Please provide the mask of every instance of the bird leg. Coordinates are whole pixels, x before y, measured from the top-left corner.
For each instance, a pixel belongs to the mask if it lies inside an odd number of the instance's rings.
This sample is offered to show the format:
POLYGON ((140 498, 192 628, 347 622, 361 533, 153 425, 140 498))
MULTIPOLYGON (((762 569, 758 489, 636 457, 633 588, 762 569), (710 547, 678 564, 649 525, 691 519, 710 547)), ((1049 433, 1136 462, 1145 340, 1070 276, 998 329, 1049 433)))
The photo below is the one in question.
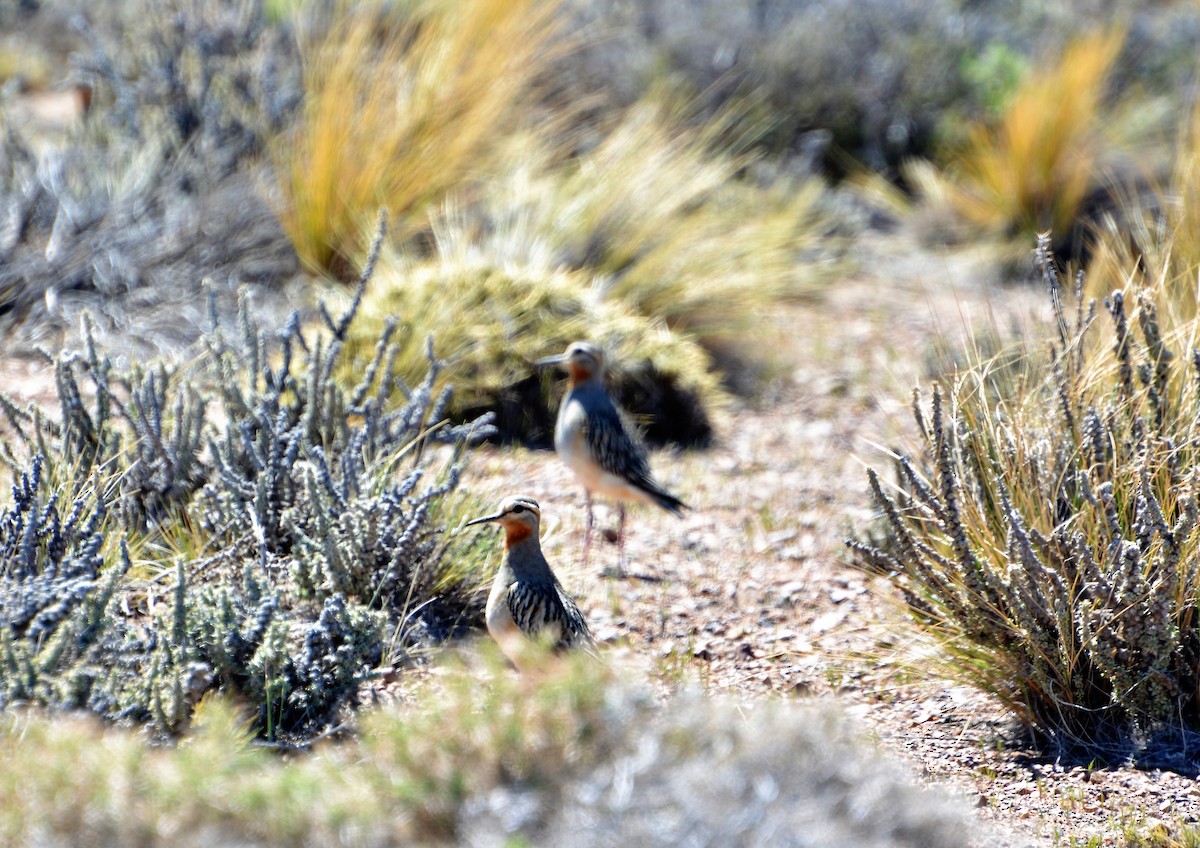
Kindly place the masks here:
POLYGON ((625 507, 623 502, 618 502, 618 513, 619 517, 618 528, 618 575, 624 576, 625 550, 625 520, 626 514, 625 507))
POLYGON ((582 557, 582 566, 586 567, 589 557, 591 538, 593 532, 594 522, 593 502, 590 491, 585 490, 585 495, 587 510, 587 518, 585 528, 582 557))

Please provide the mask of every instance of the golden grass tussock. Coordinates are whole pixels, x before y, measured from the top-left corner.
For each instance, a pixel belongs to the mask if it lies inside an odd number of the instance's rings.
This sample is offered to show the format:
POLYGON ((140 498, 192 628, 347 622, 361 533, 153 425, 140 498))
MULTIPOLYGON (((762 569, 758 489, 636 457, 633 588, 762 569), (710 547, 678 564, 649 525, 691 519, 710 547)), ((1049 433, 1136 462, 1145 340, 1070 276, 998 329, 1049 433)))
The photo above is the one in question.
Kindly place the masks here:
POLYGON ((817 261, 810 265, 801 260, 806 250, 813 250, 824 232, 818 202, 823 189, 816 180, 769 191, 738 184, 727 185, 670 227, 623 273, 606 286, 610 294, 643 314, 660 317, 672 328, 692 333, 708 347, 742 341, 750 328, 762 329, 764 320, 779 303, 813 296, 829 278, 833 263, 817 261))
POLYGON ((1150 181, 1144 192, 1130 191, 1121 196, 1118 208, 1095 227, 1093 250, 1088 266, 1088 294, 1101 298, 1113 290, 1127 288, 1135 278, 1160 292, 1162 310, 1173 313, 1178 321, 1196 317, 1200 294, 1200 104, 1180 122, 1174 138, 1174 150, 1167 178, 1150 181))
POLYGON ((587 268, 600 278, 609 298, 620 300, 635 312, 664 320, 672 328, 690 330, 700 339, 727 337, 755 321, 782 300, 813 296, 831 276, 832 239, 820 204, 823 188, 819 179, 780 179, 767 189, 742 176, 755 165, 753 157, 721 144, 729 125, 752 119, 746 110, 733 109, 702 130, 693 129, 662 95, 653 95, 617 116, 595 144, 567 160, 555 155, 555 141, 545 136, 524 138, 508 150, 508 167, 486 190, 481 202, 483 220, 505 222, 498 228, 477 227, 493 252, 506 258, 533 257, 554 267, 587 268), (830 253, 814 257, 820 247, 830 253))
POLYGON ((401 236, 422 229, 426 208, 483 171, 498 137, 514 122, 518 104, 541 69, 554 28, 554 4, 537 0, 422 0, 396 9, 375 3, 344 7, 325 36, 308 48, 305 68, 306 102, 296 126, 277 140, 274 152, 283 195, 282 223, 303 262, 313 270, 341 272, 364 251, 363 223, 387 206, 401 236))
POLYGON ((952 155, 943 177, 949 184, 931 195, 944 194, 952 209, 972 225, 994 236, 1019 237, 1024 243, 1036 233, 1050 230, 1060 239, 1072 232, 1086 196, 1097 186, 1106 153, 1106 124, 1111 113, 1106 107, 1107 83, 1126 36, 1120 27, 1085 34, 1071 42, 1051 61, 1029 71, 996 123, 979 123, 969 128, 962 147, 952 155))

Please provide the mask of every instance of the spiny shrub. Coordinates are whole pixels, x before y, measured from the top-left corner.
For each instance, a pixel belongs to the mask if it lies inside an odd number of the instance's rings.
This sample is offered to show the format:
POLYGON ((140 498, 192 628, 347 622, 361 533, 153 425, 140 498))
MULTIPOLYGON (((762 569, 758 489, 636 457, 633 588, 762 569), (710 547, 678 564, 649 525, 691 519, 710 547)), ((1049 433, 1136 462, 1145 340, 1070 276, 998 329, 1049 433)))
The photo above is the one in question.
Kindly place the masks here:
MULTIPOLYGON (((382 241, 382 229, 349 311, 336 319, 323 307, 324 330, 303 330, 297 314, 275 335, 260 328, 245 307, 233 332, 216 322, 203 354, 190 366, 117 367, 89 338, 84 355, 65 354, 57 360, 59 414, 0 400, 14 439, 0 454, 16 473, 12 504, 0 520, 0 690, 3 705, 21 699, 152 723, 161 730, 178 730, 195 700, 215 685, 258 706, 260 730, 270 736, 308 733, 328 723, 383 661, 400 661, 411 646, 450 633, 475 609, 474 585, 444 579, 439 509, 461 472, 457 454, 432 484, 421 452, 434 443, 461 444, 490 432, 486 421, 439 427, 450 392, 434 393, 440 366, 427 347, 428 371, 419 385, 404 385, 383 365, 396 356, 395 322, 384 328, 355 388, 345 391, 332 380, 382 241), (394 389, 405 393, 405 403, 391 402, 394 389)), ((452 563, 461 582, 470 571, 452 563)))
MULTIPOLYGON (((104 493, 87 488, 76 497, 65 517, 59 509, 58 497, 45 495, 45 455, 38 454, 13 485, 13 502, 0 517, 0 562, 5 566, 0 585, 0 677, 3 681, 0 693, 4 703, 33 697, 44 669, 68 669, 79 664, 112 625, 112 606, 118 586, 131 567, 127 548, 121 543, 119 561, 110 562, 105 575, 104 493)), ((76 680, 65 681, 66 689, 78 689, 76 680)))
POLYGON ((886 544, 850 543, 866 566, 886 576, 901 592, 916 625, 939 641, 947 673, 966 679, 994 694, 1048 741, 1085 747, 1086 755, 1123 755, 1132 743, 1164 730, 1200 730, 1200 634, 1195 596, 1200 558, 1198 465, 1200 461, 1200 354, 1193 348, 1196 324, 1189 321, 1168 334, 1160 327, 1153 289, 1136 289, 1132 314, 1124 292, 1115 291, 1105 303, 1111 320, 1110 346, 1094 344, 1092 311, 1080 305, 1072 321, 1063 306, 1061 286, 1043 238, 1038 256, 1052 299, 1057 330, 1048 366, 992 386, 991 362, 978 363, 933 392, 928 413, 913 399, 924 449, 918 457, 897 457, 898 482, 890 492, 873 469, 869 473, 871 495, 883 516, 886 544))

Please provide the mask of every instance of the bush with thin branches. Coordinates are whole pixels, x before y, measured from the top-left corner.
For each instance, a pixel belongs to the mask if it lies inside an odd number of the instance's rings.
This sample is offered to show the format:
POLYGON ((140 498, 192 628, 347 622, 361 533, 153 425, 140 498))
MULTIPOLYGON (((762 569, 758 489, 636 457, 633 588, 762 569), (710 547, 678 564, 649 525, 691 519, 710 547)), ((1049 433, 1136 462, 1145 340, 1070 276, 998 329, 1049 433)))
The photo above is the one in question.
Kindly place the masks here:
POLYGON ((1092 309, 1080 305, 1072 317, 1064 306, 1062 288, 1043 238, 1038 258, 1053 301, 1056 331, 1049 356, 1017 373, 995 360, 978 363, 932 391, 930 408, 913 399, 923 447, 919 456, 896 457, 898 481, 890 491, 873 469, 869 473, 871 495, 883 515, 885 543, 849 542, 866 566, 884 575, 900 591, 917 627, 939 643, 943 671, 991 692, 1045 738, 1104 756, 1123 755, 1161 730, 1200 730, 1200 635, 1195 597, 1200 573, 1200 482, 1196 471, 1200 458, 1200 354, 1195 351, 1198 324, 1192 320, 1164 330, 1151 288, 1116 291, 1104 303, 1111 319, 1111 345, 1096 345, 1092 309))
POLYGON ((117 366, 85 333, 86 349, 54 359, 59 405, 53 416, 36 405, 22 406, 0 395, 10 439, 0 442, 0 457, 14 472, 13 502, 0 515, 0 706, 25 701, 151 724, 162 733, 184 728, 195 700, 216 687, 256 705, 258 731, 275 739, 317 732, 334 722, 381 666, 405 661, 415 648, 464 627, 479 609, 477 558, 459 544, 456 558, 444 558, 447 497, 460 478, 461 454, 438 470, 428 459, 434 443, 460 444, 490 432, 486 422, 441 427, 450 392, 435 388, 441 365, 426 346, 426 373, 419 384, 404 384, 382 366, 395 354, 395 321, 383 328, 354 388, 341 388, 333 378, 383 239, 381 230, 352 304, 338 319, 322 308, 324 327, 304 329, 295 313, 277 334, 262 329, 244 306, 236 329, 215 322, 202 353, 190 365, 117 366))

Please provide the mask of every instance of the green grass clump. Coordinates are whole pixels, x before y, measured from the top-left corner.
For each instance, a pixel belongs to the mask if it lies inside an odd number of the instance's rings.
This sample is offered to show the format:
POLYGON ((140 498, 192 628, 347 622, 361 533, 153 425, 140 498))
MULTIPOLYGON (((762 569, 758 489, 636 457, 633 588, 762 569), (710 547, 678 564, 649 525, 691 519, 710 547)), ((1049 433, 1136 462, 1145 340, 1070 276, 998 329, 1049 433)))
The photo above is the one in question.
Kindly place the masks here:
MULTIPOLYGON (((1129 821, 1122 822, 1119 829, 1122 848, 1200 848, 1200 830, 1188 821, 1172 816, 1172 821, 1168 822, 1139 810, 1129 821)), ((1097 845, 1103 844, 1101 836, 1096 836, 1097 845)))
POLYGON ((664 324, 622 309, 621 304, 598 299, 581 273, 497 269, 479 261, 446 259, 411 266, 396 257, 384 261, 362 306, 363 318, 347 339, 351 349, 363 350, 390 316, 404 316, 398 331, 398 353, 393 362, 394 372, 409 381, 424 370, 424 339, 431 334, 446 365, 443 379, 455 389, 446 411, 453 420, 468 420, 489 410, 501 435, 548 445, 552 432, 561 375, 549 369, 540 373, 532 364, 538 359, 564 350, 569 342, 585 338, 604 344, 616 366, 609 381, 613 390, 632 412, 649 417, 649 438, 694 444, 706 441, 711 434, 710 411, 721 406, 724 397, 704 351, 684 334, 671 333, 664 324))
POLYGON ((938 640, 946 672, 992 693, 1047 739, 1106 757, 1125 757, 1140 734, 1199 730, 1200 640, 1195 591, 1200 576, 1199 483, 1200 358, 1194 352, 1199 327, 1194 320, 1162 329, 1153 289, 1117 291, 1105 302, 1112 322, 1107 344, 1096 343, 1090 309, 1068 318, 1044 238, 1038 251, 1055 307, 1057 333, 1048 367, 1032 364, 1022 376, 1003 366, 995 386, 992 362, 980 362, 933 390, 931 413, 913 403, 923 438, 920 455, 897 457, 898 483, 888 492, 874 470, 869 473, 872 496, 883 514, 887 541, 879 546, 851 543, 868 566, 881 572, 900 590, 919 629, 938 640))
POLYGON ((449 392, 437 388, 439 365, 429 350, 421 382, 403 387, 406 403, 391 402, 398 383, 381 365, 396 354, 394 321, 379 331, 372 358, 359 364, 357 386, 343 390, 332 380, 383 237, 381 231, 352 305, 336 320, 323 307, 324 328, 303 330, 297 314, 275 335, 258 327, 245 304, 236 330, 215 322, 203 352, 189 364, 119 367, 90 340, 82 353, 65 353, 55 361, 59 408, 52 417, 35 405, 22 408, 0 395, 0 409, 12 439, 0 442, 0 459, 14 470, 13 502, 0 512, 0 705, 30 702, 152 724, 161 733, 183 729, 196 699, 215 687, 255 705, 258 731, 272 738, 308 735, 336 721, 383 662, 406 662, 412 650, 453 633, 480 610, 475 567, 484 561, 460 544, 453 550, 465 559, 447 564, 443 535, 467 440, 488 433, 486 425, 442 426, 449 392), (435 463, 421 460, 435 442, 459 447, 435 463))
POLYGON ((914 787, 899 769, 873 755, 832 709, 796 704, 762 704, 753 708, 691 692, 663 701, 583 654, 534 679, 502 669, 497 651, 484 649, 489 662, 471 668, 445 667, 405 703, 365 715, 355 734, 283 757, 255 744, 245 715, 225 699, 205 699, 192 728, 175 747, 150 747, 135 733, 74 718, 10 712, 0 718, 0 753, 7 765, 0 779, 0 841, 10 845, 32 844, 354 846, 482 844, 502 834, 514 844, 638 845, 681 844, 691 837, 715 845, 765 843, 783 833, 819 833, 823 844, 938 847, 960 845, 965 813, 943 797, 914 787))

